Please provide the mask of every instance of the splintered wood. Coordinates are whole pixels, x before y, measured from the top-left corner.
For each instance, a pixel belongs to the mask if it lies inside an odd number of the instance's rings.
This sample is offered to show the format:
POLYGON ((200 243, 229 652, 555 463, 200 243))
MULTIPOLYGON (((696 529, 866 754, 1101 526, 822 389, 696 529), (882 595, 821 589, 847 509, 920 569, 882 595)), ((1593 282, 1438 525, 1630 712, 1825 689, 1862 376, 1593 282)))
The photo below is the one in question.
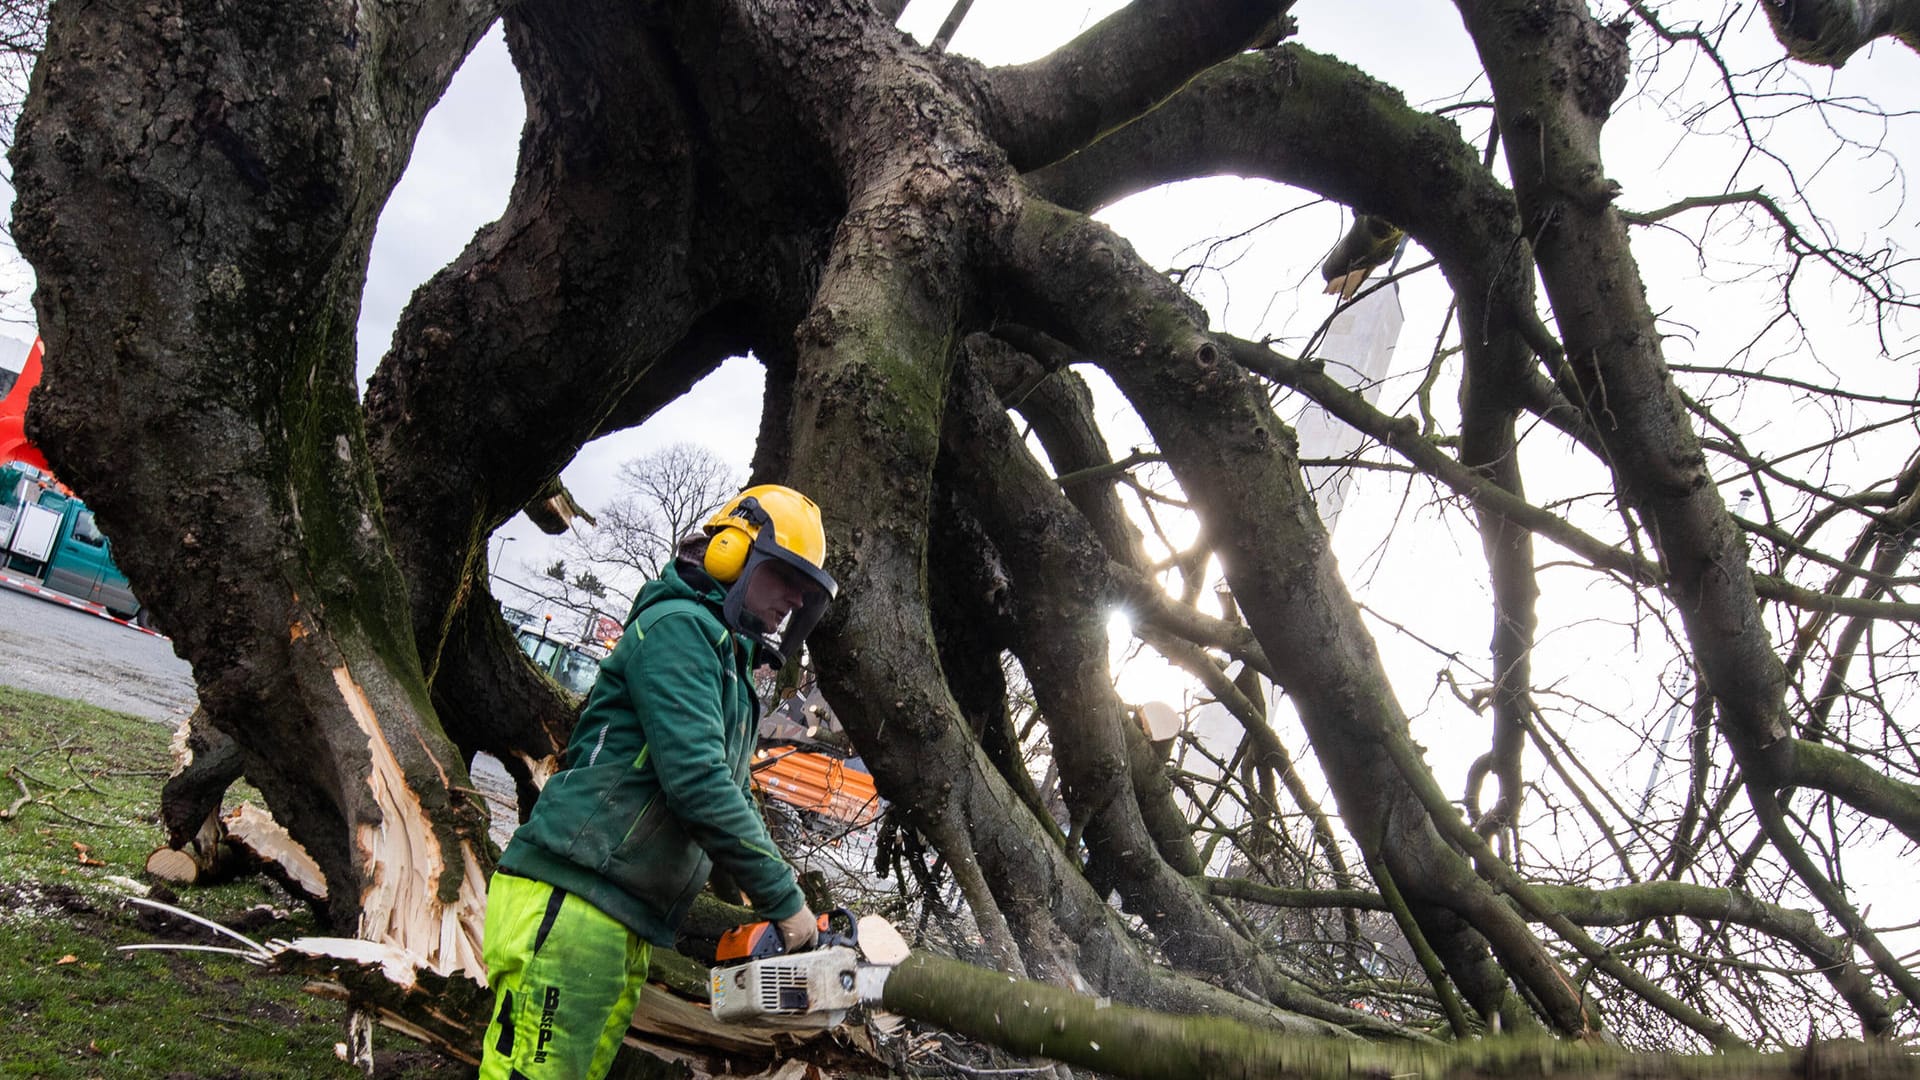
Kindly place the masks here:
POLYGON ((557 754, 546 755, 538 758, 518 751, 515 755, 527 770, 536 788, 543 790, 547 782, 558 771, 560 758, 557 754))
POLYGON ((315 901, 324 901, 328 894, 326 882, 319 865, 297 841, 265 810, 243 802, 226 813, 222 819, 228 842, 253 858, 255 862, 274 865, 281 872, 276 876, 296 895, 303 895, 315 901))
POLYGON ((354 839, 369 877, 361 895, 361 919, 355 935, 366 940, 393 945, 417 957, 421 966, 440 974, 459 972, 484 983, 486 970, 480 954, 487 884, 480 863, 464 840, 458 852, 464 871, 458 894, 451 904, 440 901, 435 885, 447 864, 425 808, 407 783, 367 696, 345 667, 334 668, 335 683, 352 716, 368 739, 370 766, 368 783, 381 820, 358 826, 354 839))
POLYGON ((150 853, 145 864, 146 871, 163 880, 181 885, 212 884, 246 872, 260 870, 281 883, 290 893, 316 903, 324 902, 328 895, 325 879, 316 861, 265 810, 244 802, 223 814, 209 814, 192 840, 182 847, 161 846, 150 853))

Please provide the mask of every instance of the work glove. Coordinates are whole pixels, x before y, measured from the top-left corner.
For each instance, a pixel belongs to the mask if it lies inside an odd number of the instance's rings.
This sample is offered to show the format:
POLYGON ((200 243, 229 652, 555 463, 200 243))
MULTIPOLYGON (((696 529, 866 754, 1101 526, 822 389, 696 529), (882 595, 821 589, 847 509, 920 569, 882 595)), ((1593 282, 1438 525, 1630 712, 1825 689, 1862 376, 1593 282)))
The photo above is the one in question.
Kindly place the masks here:
POLYGON ((815 944, 818 933, 817 917, 803 901, 802 907, 795 913, 778 921, 776 925, 787 952, 799 952, 810 948, 815 944))

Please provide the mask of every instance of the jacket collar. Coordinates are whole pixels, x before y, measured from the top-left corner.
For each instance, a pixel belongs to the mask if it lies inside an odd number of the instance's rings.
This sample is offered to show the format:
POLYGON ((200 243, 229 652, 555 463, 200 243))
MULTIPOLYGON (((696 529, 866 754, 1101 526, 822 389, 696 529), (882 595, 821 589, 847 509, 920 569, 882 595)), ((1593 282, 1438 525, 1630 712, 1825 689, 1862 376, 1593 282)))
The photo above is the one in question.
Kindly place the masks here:
POLYGON ((623 622, 630 625, 646 607, 670 599, 688 599, 700 602, 718 617, 721 613, 726 593, 725 589, 699 566, 675 561, 671 561, 663 566, 658 576, 647 582, 636 596, 623 622))

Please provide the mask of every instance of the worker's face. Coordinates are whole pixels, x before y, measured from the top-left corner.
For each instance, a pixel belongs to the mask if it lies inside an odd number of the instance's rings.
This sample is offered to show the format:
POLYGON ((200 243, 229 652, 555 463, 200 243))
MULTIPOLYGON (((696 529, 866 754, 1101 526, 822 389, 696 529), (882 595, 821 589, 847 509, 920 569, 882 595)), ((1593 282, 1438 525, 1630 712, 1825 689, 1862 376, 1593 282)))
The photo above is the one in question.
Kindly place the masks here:
POLYGON ((749 580, 743 606, 771 630, 780 629, 791 614, 805 604, 819 590, 797 570, 779 562, 770 560, 758 566, 749 580))

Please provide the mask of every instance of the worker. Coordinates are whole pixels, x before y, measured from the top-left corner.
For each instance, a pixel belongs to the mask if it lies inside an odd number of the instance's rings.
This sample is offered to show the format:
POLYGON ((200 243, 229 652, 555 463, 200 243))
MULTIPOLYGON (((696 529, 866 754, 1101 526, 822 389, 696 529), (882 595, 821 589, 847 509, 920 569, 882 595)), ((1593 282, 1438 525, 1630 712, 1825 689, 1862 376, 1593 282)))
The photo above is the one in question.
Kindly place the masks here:
POLYGON ((788 865, 770 839, 748 789, 758 714, 752 671, 760 665, 780 666, 795 656, 838 589, 824 569, 825 535, 818 506, 791 488, 764 484, 744 490, 704 524, 636 598, 619 642, 601 666, 556 773, 507 847, 490 884, 483 950, 495 1001, 483 1048, 482 1080, 574 1080, 605 1077, 629 1024, 648 968, 650 945, 672 946, 675 931, 716 864, 737 884, 759 917, 774 922, 790 950, 812 945, 818 927, 788 865))

